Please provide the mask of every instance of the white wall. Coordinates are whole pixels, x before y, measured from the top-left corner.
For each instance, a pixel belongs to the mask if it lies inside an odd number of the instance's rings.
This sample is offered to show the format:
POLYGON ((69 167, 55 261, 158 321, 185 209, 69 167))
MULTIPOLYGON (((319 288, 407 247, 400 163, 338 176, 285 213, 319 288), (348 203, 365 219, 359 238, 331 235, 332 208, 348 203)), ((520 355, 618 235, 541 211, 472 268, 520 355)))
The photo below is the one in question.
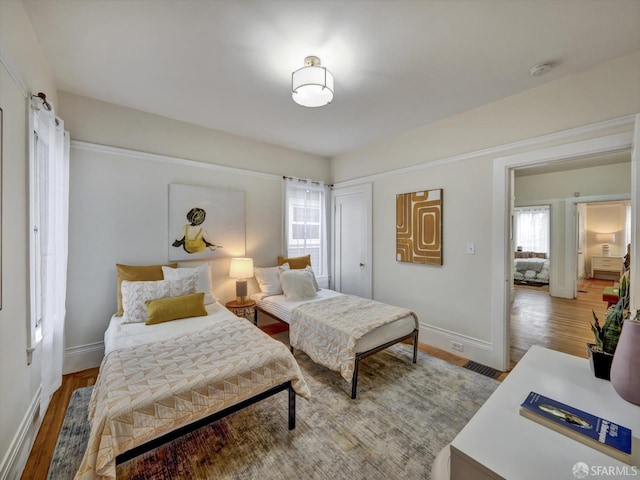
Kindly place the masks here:
POLYGON ((610 244, 610 249, 609 254, 612 256, 624 256, 626 253, 625 234, 626 218, 626 206, 629 202, 624 203, 613 203, 591 204, 587 204, 586 227, 587 257, 587 267, 590 272, 591 256, 596 255, 602 255, 602 244, 596 241, 596 233, 615 233, 615 242, 610 244))
POLYGON ((14 0, 1 0, 0 5, 0 107, 3 111, 2 156, 2 309, 0 313, 0 478, 19 478, 44 412, 39 412, 38 408, 41 379, 40 350, 35 350, 32 365, 27 365, 28 286, 28 214, 26 182, 28 161, 27 152, 27 92, 45 92, 52 103, 57 106, 56 87, 21 2, 14 0))
MULTIPOLYGON (((72 138, 70 174, 69 267, 68 275, 65 373, 99 365, 103 353, 103 336, 109 320, 116 309, 116 281, 115 264, 152 264, 168 262, 168 184, 173 183, 240 190, 245 193, 245 218, 238 221, 246 221, 246 255, 253 258, 256 266, 272 266, 282 251, 282 174, 329 181, 330 167, 328 159, 196 126, 66 93, 61 93, 61 115, 72 138), (133 149, 121 153, 98 145, 133 149), (151 156, 135 152, 155 152, 151 156)), ((228 277, 230 259, 221 258, 211 261, 214 291, 222 303, 235 298, 235 282, 228 277)), ((249 294, 258 291, 255 279, 249 282, 249 294)))
POLYGON ((551 259, 550 290, 551 295, 569 298, 573 298, 573 288, 567 285, 568 277, 573 273, 565 271, 567 250, 565 213, 566 214, 566 199, 574 200, 576 191, 583 197, 589 197, 616 194, 630 194, 631 188, 631 162, 609 165, 516 177, 515 182, 515 206, 537 205, 546 204, 550 205, 551 226, 550 233, 550 255, 551 259))
POLYGON ((517 177, 515 181, 515 206, 527 205, 547 199, 553 199, 574 198, 577 191, 583 197, 623 193, 630 194, 631 184, 631 162, 580 169, 517 177))
POLYGON ((298 151, 199 126, 61 91, 58 112, 65 121, 65 128, 71 133, 71 139, 176 157, 259 172, 293 176, 325 181, 330 181, 330 163, 328 158, 298 151))
MULTIPOLYGON (((366 181, 373 181, 374 225, 373 248, 374 298, 414 309, 422 322, 421 341, 450 351, 451 339, 464 343, 464 356, 486 364, 494 363, 492 356, 492 241, 492 162, 494 158, 562 143, 558 137, 525 145, 508 146, 509 142, 515 142, 632 114, 640 111, 638 80, 640 76, 640 52, 456 116, 332 158, 333 184, 343 185, 366 181), (444 188, 443 215, 443 266, 408 265, 394 261, 395 210, 393 201, 395 194, 433 188, 444 188), (476 255, 466 255, 467 242, 476 243, 476 255)), ((586 132, 583 136, 570 141, 595 136, 586 132)))

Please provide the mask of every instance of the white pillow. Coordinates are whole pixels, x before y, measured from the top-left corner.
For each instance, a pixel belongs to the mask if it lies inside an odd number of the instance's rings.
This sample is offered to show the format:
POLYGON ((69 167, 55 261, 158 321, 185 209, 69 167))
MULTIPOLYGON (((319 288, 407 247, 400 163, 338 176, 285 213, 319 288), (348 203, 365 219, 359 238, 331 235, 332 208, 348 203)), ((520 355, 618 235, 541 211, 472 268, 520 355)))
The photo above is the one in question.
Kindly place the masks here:
POLYGON ((123 314, 121 323, 131 323, 146 322, 147 318, 147 312, 145 301, 185 295, 195 293, 198 277, 193 275, 181 279, 175 280, 143 281, 131 281, 123 280, 121 287, 122 296, 123 314))
POLYGON ((259 287, 262 293, 262 299, 268 296, 279 295, 283 293, 283 292, 280 282, 280 274, 284 271, 289 270, 289 264, 287 263, 280 266, 270 267, 254 267, 254 274, 259 285, 259 287))
POLYGON ((288 300, 296 301, 314 298, 317 296, 316 289, 313 280, 313 273, 304 269, 296 269, 283 272, 280 277, 281 284, 284 294, 288 300))
POLYGON ((307 271, 309 271, 312 275, 313 283, 316 291, 320 291, 320 287, 319 286, 316 278, 311 266, 309 265, 307 266, 306 266, 304 270, 307 271))
POLYGON ((205 263, 195 268, 178 268, 162 267, 163 276, 165 280, 176 280, 193 275, 197 276, 196 292, 204 292, 204 304, 210 304, 214 303, 218 300, 212 292, 212 283, 209 263, 205 263))

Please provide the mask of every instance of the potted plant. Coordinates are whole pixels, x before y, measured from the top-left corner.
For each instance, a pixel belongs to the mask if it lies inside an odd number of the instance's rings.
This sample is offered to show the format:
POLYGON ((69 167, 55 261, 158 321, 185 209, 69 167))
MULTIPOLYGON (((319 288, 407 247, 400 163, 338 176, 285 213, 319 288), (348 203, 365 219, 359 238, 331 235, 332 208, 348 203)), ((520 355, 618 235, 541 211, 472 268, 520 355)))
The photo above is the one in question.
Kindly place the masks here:
POLYGON ((623 275, 621 279, 619 291, 619 298, 616 304, 608 307, 604 322, 601 326, 597 316, 593 310, 591 311, 595 322, 591 324, 591 329, 594 334, 595 343, 587 343, 591 367, 596 377, 608 380, 610 379, 610 369, 614 354, 618 344, 624 320, 630 316, 629 307, 630 294, 628 285, 627 276, 623 275))

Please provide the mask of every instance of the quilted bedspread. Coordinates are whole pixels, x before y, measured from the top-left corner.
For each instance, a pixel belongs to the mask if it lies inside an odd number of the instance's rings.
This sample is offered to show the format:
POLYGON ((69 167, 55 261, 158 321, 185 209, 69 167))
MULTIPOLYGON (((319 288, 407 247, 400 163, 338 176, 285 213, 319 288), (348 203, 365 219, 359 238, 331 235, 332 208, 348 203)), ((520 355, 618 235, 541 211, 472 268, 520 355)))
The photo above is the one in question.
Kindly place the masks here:
POLYGON ((245 320, 236 317, 213 328, 203 329, 171 339, 113 351, 104 358, 89 406, 90 439, 76 479, 116 479, 115 459, 117 455, 175 429, 200 419, 275 386, 290 380, 297 394, 309 399, 310 393, 295 359, 284 344, 271 338, 245 320))
POLYGON ((408 316, 414 316, 415 328, 419 330, 419 323, 416 315, 410 310, 351 295, 342 295, 301 305, 293 309, 290 321, 290 343, 292 347, 301 349, 315 362, 340 373, 347 382, 351 381, 354 369, 356 342, 363 336, 379 327, 408 316))

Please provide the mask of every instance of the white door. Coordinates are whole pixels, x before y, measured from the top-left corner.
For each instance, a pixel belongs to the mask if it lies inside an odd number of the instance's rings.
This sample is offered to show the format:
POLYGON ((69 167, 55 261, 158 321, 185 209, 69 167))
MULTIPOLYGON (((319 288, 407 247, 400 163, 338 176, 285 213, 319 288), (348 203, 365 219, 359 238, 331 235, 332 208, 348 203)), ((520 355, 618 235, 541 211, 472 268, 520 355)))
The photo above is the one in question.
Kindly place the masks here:
POLYGON ((342 293, 355 295, 372 299, 371 231, 371 184, 366 184, 341 188, 337 187, 332 191, 332 197, 334 226, 333 231, 334 238, 333 245, 333 289, 342 293))
MULTIPOLYGON (((585 262, 585 251, 586 247, 585 242, 586 228, 585 224, 586 212, 586 203, 580 203, 575 206, 577 222, 577 255, 576 253, 577 261, 577 266, 576 277, 578 280, 586 277, 585 262)), ((576 280, 574 290, 574 298, 577 298, 577 282, 576 280)))
POLYGON ((510 286, 510 302, 515 301, 515 289, 514 278, 515 262, 514 253, 516 250, 515 227, 515 170, 510 168, 509 175, 509 189, 510 193, 509 210, 510 225, 509 226, 510 262, 508 278, 508 283, 510 286))

